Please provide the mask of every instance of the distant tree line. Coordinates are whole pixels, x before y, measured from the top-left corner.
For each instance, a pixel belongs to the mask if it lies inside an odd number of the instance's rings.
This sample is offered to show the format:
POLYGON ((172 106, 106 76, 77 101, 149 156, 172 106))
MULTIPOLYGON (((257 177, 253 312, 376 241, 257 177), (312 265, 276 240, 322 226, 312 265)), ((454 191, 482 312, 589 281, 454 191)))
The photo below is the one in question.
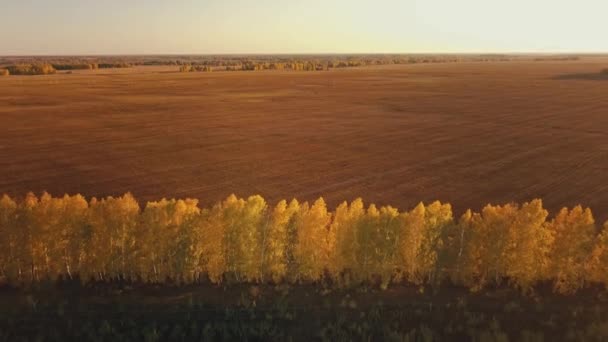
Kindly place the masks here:
POLYGON ((55 69, 58 70, 92 70, 99 69, 99 65, 96 63, 76 63, 72 64, 52 64, 55 69))
POLYGON ((134 66, 134 64, 126 62, 116 62, 114 63, 98 63, 98 65, 99 69, 118 68, 129 68, 134 66))
POLYGON ((540 62, 547 61, 576 61, 580 59, 580 57, 576 56, 561 56, 557 55, 555 56, 546 56, 534 58, 534 61, 540 62))
POLYGON ((114 68, 127 68, 140 65, 147 66, 178 66, 180 72, 239 71, 284 70, 299 71, 320 71, 341 68, 359 67, 377 65, 476 62, 500 62, 517 60, 540 61, 571 61, 578 60, 578 56, 550 56, 538 57, 495 54, 465 55, 443 54, 431 54, 427 55, 419 54, 374 54, 370 55, 263 55, 257 56, 253 55, 181 56, 155 56, 59 57, 4 57, 0 58, 0 75, 6 74, 1 69, 7 69, 9 74, 24 75, 50 73, 51 68, 42 69, 35 66, 49 65, 55 70, 63 71, 114 68))
POLYGON ((28 64, 26 63, 4 66, 0 70, 0 76, 19 75, 41 75, 54 74, 58 71, 87 70, 114 68, 128 68, 134 66, 130 63, 123 62, 107 63, 89 63, 75 62, 73 63, 34 63, 28 64))
POLYGON ((213 71, 211 67, 206 65, 191 65, 187 64, 189 65, 184 65, 180 66, 180 72, 209 72, 213 71))
POLYGON ((73 62, 75 63, 61 64, 53 64, 53 67, 57 70, 94 70, 98 69, 121 68, 129 68, 133 66, 133 64, 125 62, 120 62, 106 63, 108 62, 100 63, 91 63, 73 62))
POLYGON ((308 71, 326 71, 335 68, 345 68, 375 65, 398 64, 428 63, 451 62, 456 62, 456 60, 448 59, 430 58, 420 59, 411 57, 407 59, 358 59, 350 58, 346 60, 338 59, 304 59, 268 61, 266 60, 239 60, 228 62, 206 62, 190 64, 185 64, 180 66, 180 72, 203 71, 252 71, 275 70, 308 71))
POLYGON ((32 64, 19 64, 4 67, 7 69, 0 69, 0 75, 6 76, 11 75, 39 75, 54 74, 58 71, 69 70, 91 70, 107 68, 126 68, 132 66, 128 63, 87 63, 61 64, 39 63, 32 64))
POLYGON ((39 63, 37 64, 19 64, 5 67, 9 74, 6 75, 41 75, 52 74, 56 73, 56 69, 51 64, 45 63, 39 63))
POLYGON ((225 200, 207 208, 200 208, 194 199, 148 202, 143 209, 131 195, 87 200, 79 195, 55 198, 45 193, 40 198, 30 193, 20 202, 5 195, 0 200, 0 277, 4 282, 16 285, 63 277, 102 281, 117 279, 142 282, 214 282, 296 283, 328 282, 340 287, 364 283, 384 288, 397 281, 438 286, 447 282, 475 290, 507 284, 525 292, 532 291, 539 283, 551 283, 557 293, 571 294, 590 284, 608 285, 608 223, 602 231, 596 226, 590 209, 580 207, 564 208, 550 221, 540 199, 522 204, 488 205, 478 213, 469 210, 456 221, 450 205, 437 202, 426 205, 421 203, 409 211, 401 212, 392 207, 365 206, 361 199, 339 205, 334 211, 329 211, 322 197, 313 203, 283 200, 271 207, 260 195, 244 199, 231 195, 225 200))

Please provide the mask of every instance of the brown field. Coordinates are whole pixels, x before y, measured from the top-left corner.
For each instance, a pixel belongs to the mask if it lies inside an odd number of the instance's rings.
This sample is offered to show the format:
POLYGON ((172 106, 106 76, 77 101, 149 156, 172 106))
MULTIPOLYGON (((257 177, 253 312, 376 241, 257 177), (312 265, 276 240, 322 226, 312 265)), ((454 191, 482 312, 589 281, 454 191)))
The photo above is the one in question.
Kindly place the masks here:
POLYGON ((131 191, 140 201, 171 197, 196 197, 207 205, 234 193, 243 196, 259 193, 272 202, 286 197, 308 200, 323 196, 331 206, 361 196, 368 202, 407 209, 421 201, 443 200, 452 203, 458 213, 467 208, 478 209, 487 203, 521 202, 537 197, 544 199, 546 207, 553 211, 580 203, 591 207, 599 220, 608 219, 608 78, 596 75, 608 65, 608 59, 586 58, 576 61, 429 64, 359 68, 321 72, 289 72, 175 73, 175 67, 144 67, 40 76, 15 76, 0 78, 0 192, 23 196, 26 191, 107 196, 131 191))

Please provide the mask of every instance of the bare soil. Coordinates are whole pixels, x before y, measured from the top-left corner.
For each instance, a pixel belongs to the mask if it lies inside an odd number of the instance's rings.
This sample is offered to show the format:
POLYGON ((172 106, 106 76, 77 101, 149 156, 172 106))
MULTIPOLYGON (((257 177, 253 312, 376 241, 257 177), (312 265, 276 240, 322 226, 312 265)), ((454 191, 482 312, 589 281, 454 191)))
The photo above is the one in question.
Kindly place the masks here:
POLYGON ((0 78, 0 192, 23 196, 27 191, 105 196, 132 192, 141 202, 166 197, 196 197, 206 206, 233 193, 242 196, 261 193, 271 204, 286 197, 310 201, 322 195, 332 207, 342 201, 362 197, 368 202, 407 209, 422 201, 442 200, 452 203, 457 214, 468 208, 479 210, 483 205, 541 198, 551 211, 580 203, 591 207, 599 221, 608 218, 608 78, 579 76, 599 74, 608 64, 605 58, 584 58, 578 61, 461 63, 371 67, 319 72, 260 72, 176 73, 174 67, 145 67, 41 76, 13 76, 0 78))

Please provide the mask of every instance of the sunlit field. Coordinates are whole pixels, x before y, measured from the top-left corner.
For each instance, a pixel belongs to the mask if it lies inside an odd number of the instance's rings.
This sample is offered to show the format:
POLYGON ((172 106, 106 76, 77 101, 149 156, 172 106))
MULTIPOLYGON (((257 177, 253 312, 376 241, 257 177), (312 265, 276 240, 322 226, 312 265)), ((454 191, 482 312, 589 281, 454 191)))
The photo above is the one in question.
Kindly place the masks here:
POLYGON ((571 61, 422 64, 339 69, 320 72, 265 71, 251 72, 179 73, 176 66, 138 67, 127 69, 80 70, 70 74, 0 77, 0 190, 19 197, 29 191, 104 196, 132 192, 139 200, 153 200, 163 197, 196 197, 206 206, 234 193, 244 196, 259 193, 271 202, 290 197, 311 201, 323 195, 330 207, 361 196, 374 203, 410 209, 420 201, 450 201, 458 215, 468 208, 477 209, 488 203, 499 204, 541 198, 551 211, 581 203, 592 208, 597 218, 608 219, 608 144, 606 115, 608 82, 595 77, 608 63, 604 58, 589 58, 571 61))
POLYGON ((442 0, 220 1, 31 1, 3 0, 0 24, 0 342, 53 341, 272 341, 527 342, 608 340, 608 77, 607 2, 600 0, 557 1, 545 0, 442 0))
POLYGON ((306 341, 379 340, 410 341, 460 340, 493 341, 602 340, 608 333, 608 237, 608 98, 607 57, 497 57, 395 63, 348 64, 332 67, 306 59, 277 67, 273 56, 254 63, 197 60, 151 66, 134 57, 132 63, 109 59, 107 63, 21 64, 0 75, 0 319, 0 340, 223 340, 306 341))

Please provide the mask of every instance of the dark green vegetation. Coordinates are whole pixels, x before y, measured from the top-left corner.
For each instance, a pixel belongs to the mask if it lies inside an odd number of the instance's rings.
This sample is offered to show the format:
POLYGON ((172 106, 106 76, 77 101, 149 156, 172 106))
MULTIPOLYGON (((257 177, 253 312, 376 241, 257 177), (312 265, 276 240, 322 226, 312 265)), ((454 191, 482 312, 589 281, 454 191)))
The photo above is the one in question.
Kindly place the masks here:
POLYGON ((0 294, 0 341, 63 341, 67 340, 92 341, 211 341, 215 340, 284 341, 536 341, 602 341, 608 336, 608 311, 605 299, 585 293, 576 298, 548 295, 533 297, 522 297, 512 291, 496 289, 476 294, 448 288, 435 292, 428 288, 397 287, 381 293, 363 288, 347 290, 331 290, 322 287, 300 286, 259 286, 243 285, 224 288, 203 284, 184 287, 167 285, 163 287, 128 285, 117 283, 91 284, 82 288, 79 283, 41 284, 27 291, 4 289, 0 294))

